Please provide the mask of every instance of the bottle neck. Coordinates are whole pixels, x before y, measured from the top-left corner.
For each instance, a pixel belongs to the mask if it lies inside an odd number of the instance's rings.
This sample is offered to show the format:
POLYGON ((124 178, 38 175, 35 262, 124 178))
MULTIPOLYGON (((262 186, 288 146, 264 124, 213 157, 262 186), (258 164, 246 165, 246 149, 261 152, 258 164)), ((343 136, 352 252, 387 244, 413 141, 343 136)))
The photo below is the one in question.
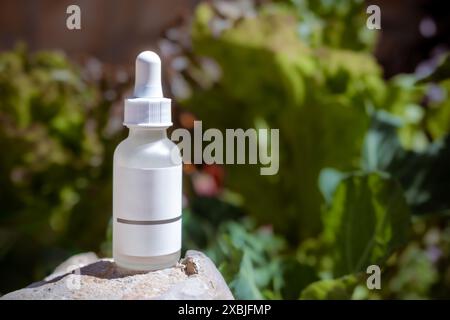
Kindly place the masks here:
POLYGON ((159 140, 168 138, 167 137, 167 129, 166 127, 158 128, 150 128, 134 127, 130 127, 129 129, 129 133, 128 137, 137 140, 145 142, 150 142, 159 140))

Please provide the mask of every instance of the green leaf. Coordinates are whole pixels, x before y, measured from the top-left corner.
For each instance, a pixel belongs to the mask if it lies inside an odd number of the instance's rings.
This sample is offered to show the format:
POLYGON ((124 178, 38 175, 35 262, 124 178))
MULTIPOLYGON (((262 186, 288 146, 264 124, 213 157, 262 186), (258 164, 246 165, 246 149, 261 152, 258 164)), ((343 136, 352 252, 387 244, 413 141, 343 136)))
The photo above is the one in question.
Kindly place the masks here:
POLYGON ((254 268, 251 260, 247 253, 244 252, 239 271, 234 280, 230 283, 230 287, 233 291, 236 299, 262 299, 263 297, 257 286, 254 272, 254 268))
POLYGON ((323 196, 328 204, 332 202, 333 195, 340 181, 346 177, 346 174, 332 168, 325 168, 321 170, 319 177, 319 187, 323 196))
POLYGON ((300 299, 305 300, 348 300, 352 298, 352 294, 354 289, 358 283, 358 277, 354 275, 349 275, 336 279, 328 279, 315 282, 311 284, 303 290, 300 296, 300 299))
POLYGON ((445 136, 428 145, 426 149, 420 152, 405 150, 399 140, 399 130, 403 124, 401 120, 384 111, 374 113, 369 131, 366 135, 363 148, 362 167, 365 172, 383 171, 398 179, 402 185, 407 202, 415 213, 439 212, 450 209, 450 158, 450 135, 445 136))
POLYGON ((335 192, 332 205, 324 214, 324 238, 329 245, 334 258, 334 276, 340 276, 364 270, 368 265, 380 263, 390 255, 392 251, 406 241, 409 222, 409 211, 401 187, 395 180, 384 177, 375 173, 364 175, 354 175, 347 178, 342 181, 335 192))
POLYGON ((282 263, 280 254, 285 245, 283 241, 269 230, 261 229, 254 229, 253 223, 249 220, 243 220, 239 223, 233 222, 229 222, 222 225, 218 232, 219 236, 215 244, 207 250, 208 256, 218 265, 221 272, 231 289, 236 298, 241 299, 259 299, 269 297, 280 297, 280 290, 283 285, 283 276, 282 263))
POLYGON ((397 136, 397 132, 402 123, 400 119, 384 111, 373 112, 370 128, 366 134, 362 150, 361 167, 366 172, 385 171, 387 167, 393 163, 398 157, 402 157, 404 155, 404 151, 397 136))

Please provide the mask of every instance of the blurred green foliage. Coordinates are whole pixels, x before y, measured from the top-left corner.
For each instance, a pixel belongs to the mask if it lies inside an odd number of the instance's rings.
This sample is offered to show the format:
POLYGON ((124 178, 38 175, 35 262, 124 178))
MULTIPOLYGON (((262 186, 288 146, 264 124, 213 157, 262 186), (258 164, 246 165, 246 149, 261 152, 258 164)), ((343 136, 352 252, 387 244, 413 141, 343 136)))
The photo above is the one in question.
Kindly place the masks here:
POLYGON ((273 223, 277 229, 295 240, 316 234, 320 229, 320 206, 323 200, 317 185, 317 178, 322 168, 331 167, 346 171, 355 170, 359 163, 360 151, 364 135, 369 125, 369 116, 364 107, 377 103, 380 88, 384 90, 385 84, 381 77, 381 71, 371 56, 367 54, 323 47, 310 48, 300 41, 296 32, 297 21, 282 11, 278 13, 263 13, 256 19, 245 19, 232 28, 226 30, 219 36, 215 36, 209 28, 209 22, 213 17, 213 12, 206 4, 198 9, 192 37, 195 54, 212 57, 221 67, 222 75, 219 83, 204 90, 194 90, 187 104, 206 125, 220 129, 260 127, 280 128, 280 173, 275 176, 258 176, 258 167, 234 166, 227 171, 227 180, 231 188, 244 195, 248 210, 266 223, 273 223), (255 180, 271 196, 261 197, 258 189, 254 188, 255 180), (284 215, 272 214, 283 207, 284 215))
MULTIPOLYGON (((273 226, 272 243, 284 238, 286 243, 275 252, 269 245, 262 252, 250 245, 239 246, 219 240, 221 252, 230 252, 215 262, 221 262, 223 270, 234 270, 231 277, 225 272, 236 296, 242 298, 299 298, 312 299, 449 297, 450 284, 448 258, 445 245, 441 243, 430 249, 415 230, 430 214, 438 216, 428 228, 433 228, 439 238, 448 238, 448 219, 446 215, 450 207, 450 179, 448 151, 449 136, 448 103, 448 60, 444 60, 431 76, 422 80, 413 75, 400 75, 389 80, 384 79, 380 68, 371 53, 376 33, 365 28, 365 2, 353 0, 337 1, 297 1, 268 4, 256 9, 256 13, 227 17, 219 6, 208 4, 199 5, 192 27, 192 48, 186 48, 190 63, 183 74, 193 93, 182 103, 203 121, 203 127, 226 128, 280 128, 280 170, 277 176, 261 176, 255 166, 226 166, 226 187, 243 197, 243 211, 249 213, 252 221, 263 228, 267 225, 273 226), (365 287, 366 269, 371 264, 381 265, 383 270, 383 290, 370 291, 365 287), (266 274, 270 275, 272 266, 278 264, 278 271, 270 276, 272 282, 257 282, 261 265, 254 264, 249 257, 271 255, 272 263, 266 262, 266 274), (434 99, 427 97, 435 87, 444 92, 444 99, 434 99), (215 63, 220 76, 210 70, 215 63)), ((225 239, 258 237, 259 229, 246 228, 246 234, 231 228, 219 231, 225 239)))
POLYGON ((0 146, 2 153, 0 160, 0 265, 1 291, 11 290, 29 283, 30 279, 41 279, 62 259, 79 250, 97 250, 105 235, 105 227, 111 214, 111 167, 110 160, 117 136, 104 137, 103 131, 109 120, 109 102, 105 101, 98 86, 81 79, 81 71, 70 64, 63 54, 50 52, 29 53, 24 46, 18 46, 16 51, 0 53, 0 146))
POLYGON ((329 279, 318 281, 313 283, 302 291, 300 298, 304 300, 325 300, 329 299, 334 300, 347 300, 352 298, 352 293, 354 289, 358 283, 358 278, 353 275, 349 275, 341 278, 333 279, 329 279))

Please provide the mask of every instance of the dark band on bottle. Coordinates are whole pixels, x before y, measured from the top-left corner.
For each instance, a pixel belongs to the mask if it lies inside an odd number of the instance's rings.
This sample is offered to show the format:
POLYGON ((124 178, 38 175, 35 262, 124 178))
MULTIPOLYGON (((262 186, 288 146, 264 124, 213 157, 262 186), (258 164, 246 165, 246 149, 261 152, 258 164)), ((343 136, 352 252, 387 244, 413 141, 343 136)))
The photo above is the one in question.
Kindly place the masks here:
POLYGON ((156 225, 172 223, 177 221, 181 219, 181 215, 179 216, 171 219, 159 220, 131 220, 119 218, 117 218, 117 222, 120 223, 136 225, 156 225))

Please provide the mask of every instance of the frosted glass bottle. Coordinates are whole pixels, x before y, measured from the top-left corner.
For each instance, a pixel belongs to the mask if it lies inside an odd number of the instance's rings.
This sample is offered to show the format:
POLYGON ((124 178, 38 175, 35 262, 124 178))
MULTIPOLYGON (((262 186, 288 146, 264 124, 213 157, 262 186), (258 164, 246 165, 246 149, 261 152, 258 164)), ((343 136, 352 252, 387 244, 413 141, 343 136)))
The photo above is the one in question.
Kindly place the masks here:
POLYGON ((170 99, 163 98, 160 79, 160 61, 158 55, 148 51, 140 54, 136 61, 136 80, 134 97, 125 100, 125 118, 124 123, 129 129, 129 136, 118 145, 114 153, 113 194, 113 258, 118 266, 134 270, 157 270, 175 265, 180 258, 181 240, 181 217, 182 175, 181 156, 177 146, 167 136, 167 128, 171 125, 170 106, 170 99))

